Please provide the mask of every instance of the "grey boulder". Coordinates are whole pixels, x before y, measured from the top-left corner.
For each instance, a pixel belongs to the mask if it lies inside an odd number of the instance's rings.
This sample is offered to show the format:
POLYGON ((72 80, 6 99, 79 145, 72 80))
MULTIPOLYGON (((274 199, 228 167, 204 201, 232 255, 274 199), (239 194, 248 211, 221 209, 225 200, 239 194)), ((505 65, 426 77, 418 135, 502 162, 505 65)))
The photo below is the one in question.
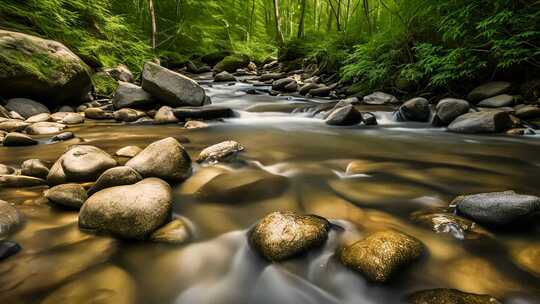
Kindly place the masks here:
POLYGON ((142 78, 142 88, 156 98, 165 103, 173 107, 182 106, 203 106, 206 96, 204 89, 193 80, 185 76, 150 62, 147 62, 144 67, 142 78))
POLYGON ((443 126, 447 126, 458 117, 469 112, 470 108, 470 104, 466 100, 450 98, 446 98, 439 101, 436 107, 435 112, 435 116, 433 122, 434 125, 443 126))
POLYGON ((380 105, 395 104, 399 102, 397 98, 395 96, 382 92, 375 92, 369 95, 368 95, 363 98, 363 102, 366 104, 373 105, 380 105))
POLYGON ((47 165, 42 161, 38 159, 31 159, 24 161, 21 166, 21 171, 22 175, 30 176, 45 179, 49 173, 49 169, 47 165))
POLYGON ((468 100, 474 102, 478 102, 488 98, 503 94, 509 91, 512 85, 508 82, 496 81, 494 82, 489 82, 482 85, 478 87, 471 91, 468 95, 468 100))
POLYGON ((363 121, 363 117, 361 113, 352 105, 348 105, 335 110, 329 115, 325 121, 327 125, 338 126, 346 126, 357 125, 363 121))
POLYGON ((39 114, 45 113, 49 114, 50 112, 48 108, 44 105, 36 101, 24 98, 16 98, 8 100, 8 101, 5 107, 10 111, 16 112, 26 119, 39 114))
POLYGON ((405 102, 398 110, 395 114, 396 119, 399 121, 413 121, 424 122, 428 121, 431 115, 431 111, 428 100, 419 96, 418 98, 414 98, 405 102))
POLYGON ((501 133, 512 127, 512 122, 508 113, 500 111, 486 111, 484 112, 475 112, 462 115, 457 118, 447 127, 450 132, 471 134, 478 133, 501 133))
POLYGON ((120 82, 112 101, 115 109, 128 108, 136 108, 149 106, 154 104, 155 100, 150 93, 146 92, 143 88, 131 83, 125 82, 120 82))
POLYGON ((510 95, 504 94, 500 95, 499 95, 482 100, 482 101, 477 104, 479 107, 496 108, 511 106, 513 105, 514 101, 514 97, 510 95))

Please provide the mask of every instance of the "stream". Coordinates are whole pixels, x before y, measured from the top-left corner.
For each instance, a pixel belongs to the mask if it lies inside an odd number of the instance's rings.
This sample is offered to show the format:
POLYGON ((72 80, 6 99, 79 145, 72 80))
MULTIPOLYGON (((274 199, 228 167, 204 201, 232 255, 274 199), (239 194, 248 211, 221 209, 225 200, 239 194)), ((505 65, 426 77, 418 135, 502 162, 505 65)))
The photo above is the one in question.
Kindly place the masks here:
MULTIPOLYGON (((235 140, 246 148, 234 163, 209 166, 195 165, 193 176, 184 183, 174 186, 174 213, 188 222, 193 235, 190 243, 179 245, 125 241, 105 236, 94 236, 78 231, 77 212, 57 208, 43 201, 43 187, 0 189, 0 199, 14 203, 26 219, 25 225, 11 238, 22 246, 22 251, 0 264, 0 303, 15 303, 53 303, 47 297, 53 292, 65 295, 63 303, 71 303, 67 287, 87 293, 87 303, 101 303, 100 299, 119 297, 117 303, 179 304, 278 303, 322 303, 390 304, 401 303, 406 295, 416 291, 435 288, 451 288, 471 293, 488 294, 513 304, 540 303, 540 230, 511 232, 489 230, 489 236, 478 239, 463 239, 449 233, 437 233, 411 220, 411 214, 416 211, 447 206, 454 197, 463 194, 510 190, 540 196, 540 136, 519 137, 452 134, 424 123, 397 123, 392 120, 392 108, 366 108, 377 116, 378 126, 331 127, 315 115, 316 109, 328 100, 283 96, 271 96, 265 93, 269 88, 245 83, 213 84, 201 77, 200 80, 214 104, 234 109, 237 117, 209 123, 209 127, 189 130, 177 125, 136 125, 91 121, 69 128, 79 138, 112 154, 120 148, 130 145, 144 147, 154 141, 170 136, 183 139, 185 147, 193 159, 206 147, 227 140, 235 140), (334 226, 325 245, 303 256, 280 263, 267 263, 247 245, 246 233, 260 218, 276 210, 288 210, 327 217, 334 226), (361 239, 369 233, 384 229, 396 229, 416 237, 426 245, 428 253, 386 284, 375 284, 343 266, 334 253, 340 245, 361 239), (366 167, 362 174, 348 174, 345 169, 352 160, 366 167), (111 282, 108 290, 96 288, 103 281, 111 282), (249 89, 261 90, 261 95, 246 94, 249 89)), ((0 148, 0 163, 17 167, 26 159, 36 158, 53 162, 72 144, 78 143, 78 138, 53 144, 43 140, 40 145, 31 147, 0 148)))

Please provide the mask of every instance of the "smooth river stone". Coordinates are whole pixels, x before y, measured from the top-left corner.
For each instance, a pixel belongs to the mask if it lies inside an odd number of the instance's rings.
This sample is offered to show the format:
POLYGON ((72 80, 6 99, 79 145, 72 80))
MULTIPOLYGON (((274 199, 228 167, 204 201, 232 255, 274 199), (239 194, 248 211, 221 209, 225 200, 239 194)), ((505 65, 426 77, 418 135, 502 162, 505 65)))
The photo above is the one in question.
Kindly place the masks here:
POLYGON ((38 144, 38 142, 31 137, 25 134, 14 132, 13 132, 6 134, 3 141, 3 145, 7 147, 25 146, 29 146, 38 144))
POLYGON ((151 235, 150 240, 157 242, 167 243, 174 244, 182 244, 188 241, 190 237, 190 231, 185 222, 180 219, 175 219, 173 220, 157 230, 151 235))
POLYGON ((44 180, 39 178, 19 175, 0 175, 0 187, 14 188, 21 187, 30 187, 46 185, 48 183, 44 180))
POLYGON ((79 184, 72 183, 70 184, 64 184, 53 187, 44 192, 44 196, 50 201, 57 204, 62 205, 66 207, 79 209, 87 199, 87 194, 85 189, 79 184))
POLYGON ((250 245, 266 259, 272 261, 282 261, 297 256, 310 250, 322 246, 327 239, 330 228, 330 223, 325 219, 321 217, 312 215, 301 215, 291 212, 273 212, 262 219, 256 226, 252 228, 248 235, 250 245))
POLYGON ((135 146, 127 146, 125 147, 120 149, 115 152, 115 155, 118 156, 123 157, 127 157, 131 158, 135 156, 143 150, 139 147, 135 146))
POLYGON ((394 231, 384 231, 375 233, 362 240, 344 248, 339 253, 341 262, 347 267, 363 274, 372 281, 380 283, 386 282, 400 269, 408 265, 419 258, 425 246, 417 239, 406 234, 394 231))
POLYGON ((212 163, 226 161, 235 156, 239 152, 244 150, 244 147, 236 141, 226 141, 221 143, 211 146, 203 150, 199 155, 197 162, 201 163, 202 162, 208 162, 212 163))
POLYGON ((444 289, 436 289, 419 291, 412 294, 407 297, 407 302, 411 304, 501 304, 503 303, 494 298, 488 295, 481 295, 469 293, 462 292, 458 290, 452 289, 444 289))
POLYGON ((21 166, 21 174, 23 175, 40 178, 45 179, 49 173, 49 169, 47 165, 42 161, 38 159, 31 159, 24 161, 21 166))
POLYGON ((22 224, 23 218, 16 208, 11 205, 6 201, 0 200, 0 240, 6 238, 11 233, 15 231, 22 224))
POLYGON ((95 183, 88 191, 88 194, 91 195, 101 190, 117 186, 130 185, 134 184, 142 180, 141 175, 136 171, 130 167, 124 166, 116 167, 109 169, 102 174, 95 183))
POLYGON ((39 122, 31 125, 25 129, 26 133, 30 134, 31 135, 47 135, 60 133, 66 126, 63 124, 52 122, 39 122))

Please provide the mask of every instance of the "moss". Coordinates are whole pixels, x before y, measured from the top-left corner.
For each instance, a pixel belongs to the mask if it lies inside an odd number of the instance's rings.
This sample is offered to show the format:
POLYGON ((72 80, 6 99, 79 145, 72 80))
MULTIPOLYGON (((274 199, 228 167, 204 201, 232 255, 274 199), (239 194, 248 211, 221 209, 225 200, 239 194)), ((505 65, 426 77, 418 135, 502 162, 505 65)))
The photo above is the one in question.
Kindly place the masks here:
POLYGON ((105 73, 97 73, 92 76, 92 81, 94 88, 96 94, 106 96, 111 96, 116 90, 118 86, 118 81, 109 75, 105 73))
POLYGON ((230 72, 235 72, 237 69, 246 67, 249 64, 250 60, 249 56, 248 56, 244 54, 234 54, 226 57, 215 66, 214 69, 215 72, 218 73, 225 71, 230 72))

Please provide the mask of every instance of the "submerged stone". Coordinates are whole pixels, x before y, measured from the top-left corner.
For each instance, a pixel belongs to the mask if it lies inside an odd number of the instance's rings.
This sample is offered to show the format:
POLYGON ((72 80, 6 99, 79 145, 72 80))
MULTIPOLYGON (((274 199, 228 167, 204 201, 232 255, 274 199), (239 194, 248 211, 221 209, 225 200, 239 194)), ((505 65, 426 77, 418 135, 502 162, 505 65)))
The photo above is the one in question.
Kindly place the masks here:
POLYGON ((182 244, 188 241, 190 237, 190 233, 189 229, 185 223, 180 219, 175 219, 173 220, 157 230, 151 235, 150 240, 157 242, 167 243, 172 244, 182 244))
POLYGON ((425 290, 416 292, 412 294, 407 297, 407 302, 411 304, 501 304, 503 303, 494 298, 488 295, 481 295, 463 292, 458 290, 452 289, 432 289, 430 290, 425 290))
POLYGON ((325 219, 321 217, 312 215, 301 215, 291 212, 280 212, 274 212, 264 217, 249 233, 249 241, 252 247, 265 258, 271 261, 282 261, 291 258, 315 248, 322 246, 327 239, 330 228, 330 223, 325 219))
POLYGON ((239 152, 243 151, 244 147, 236 141, 227 141, 211 146, 203 150, 199 155, 197 162, 201 163, 204 162, 209 162, 211 163, 227 161, 228 159, 232 158, 239 152))
POLYGON ((441 211, 434 210, 432 211, 419 211, 412 214, 412 220, 432 230, 437 233, 444 233, 451 234, 454 238, 462 240, 465 239, 475 239, 490 236, 490 233, 480 226, 473 222, 467 219, 454 214, 441 211))
POLYGON ((369 279, 375 282, 383 283, 389 280, 396 272, 419 258, 425 246, 417 239, 403 233, 392 231, 384 231, 375 233, 364 239, 342 249, 340 253, 340 260, 346 267, 362 273, 369 279))

